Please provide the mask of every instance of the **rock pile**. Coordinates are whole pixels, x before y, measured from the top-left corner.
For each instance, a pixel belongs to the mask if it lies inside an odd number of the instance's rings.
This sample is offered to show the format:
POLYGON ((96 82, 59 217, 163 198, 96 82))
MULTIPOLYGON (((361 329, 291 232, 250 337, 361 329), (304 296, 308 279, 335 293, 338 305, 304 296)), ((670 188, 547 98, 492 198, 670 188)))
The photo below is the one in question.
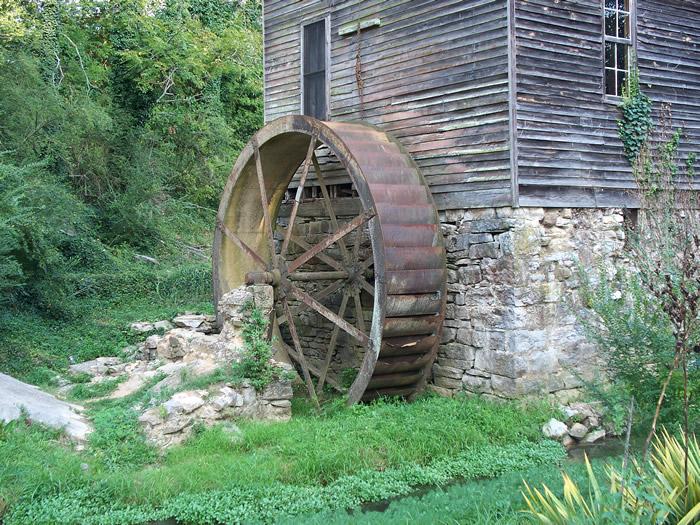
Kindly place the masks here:
MULTIPOLYGON (((123 357, 103 357, 72 365, 69 370, 73 378, 89 376, 89 382, 94 385, 106 381, 119 381, 115 390, 106 397, 113 399, 123 398, 148 386, 152 399, 158 400, 155 405, 138 408, 143 412, 139 419, 150 441, 162 448, 184 441, 197 426, 210 426, 217 423, 225 423, 228 428, 235 430, 233 419, 242 417, 267 420, 288 420, 291 416, 292 389, 290 379, 294 369, 287 363, 276 363, 282 376, 258 393, 246 380, 239 383, 214 383, 198 389, 187 389, 187 383, 211 374, 221 368, 241 361, 243 354, 242 328, 248 313, 248 305, 253 304, 266 316, 272 312, 273 294, 271 287, 255 285, 236 289, 223 297, 219 305, 222 321, 222 330, 216 334, 215 317, 189 313, 156 323, 138 322, 131 325, 133 331, 148 336, 141 344, 124 349, 123 357)), ((65 396, 75 387, 75 383, 67 382, 58 391, 65 396)))
POLYGON ((559 440, 568 448, 578 444, 586 445, 598 442, 608 435, 614 435, 613 429, 605 429, 602 424, 603 411, 601 406, 596 403, 575 402, 560 408, 565 416, 565 422, 552 418, 542 428, 542 432, 546 437, 559 440))
POLYGON ((247 381, 240 384, 213 385, 207 389, 178 392, 165 402, 147 410, 139 418, 150 441, 162 448, 180 443, 189 437, 197 425, 210 426, 222 422, 228 431, 237 432, 237 428, 232 420, 243 417, 256 419, 286 421, 291 417, 291 409, 292 387, 288 382, 275 382, 261 392, 257 392, 247 381))

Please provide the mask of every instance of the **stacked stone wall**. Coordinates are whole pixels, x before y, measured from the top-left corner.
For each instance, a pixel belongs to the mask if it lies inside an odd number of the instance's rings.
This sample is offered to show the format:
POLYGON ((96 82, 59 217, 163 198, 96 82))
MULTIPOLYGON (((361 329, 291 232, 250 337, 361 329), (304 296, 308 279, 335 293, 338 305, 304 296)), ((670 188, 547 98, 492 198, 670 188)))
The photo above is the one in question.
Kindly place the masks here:
POLYGON ((550 393, 566 399, 577 392, 584 380, 591 379, 598 369, 597 351, 584 334, 577 315, 581 308, 579 298, 580 270, 597 275, 601 267, 611 272, 625 260, 625 230, 623 214, 621 209, 517 208, 506 207, 445 212, 442 218, 448 260, 448 299, 442 342, 434 368, 431 388, 446 396, 462 391, 507 398, 550 393))

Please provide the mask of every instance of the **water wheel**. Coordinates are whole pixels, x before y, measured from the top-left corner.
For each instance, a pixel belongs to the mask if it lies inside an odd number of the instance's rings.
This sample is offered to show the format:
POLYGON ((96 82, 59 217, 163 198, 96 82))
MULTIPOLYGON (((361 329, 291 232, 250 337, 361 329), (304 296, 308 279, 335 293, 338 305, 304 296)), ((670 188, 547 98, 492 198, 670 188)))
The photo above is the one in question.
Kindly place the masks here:
POLYGON ((274 286, 276 310, 272 318, 274 339, 299 366, 312 397, 327 383, 342 390, 341 375, 335 362, 341 343, 353 350, 356 374, 347 391, 349 403, 390 395, 409 397, 423 389, 437 351, 444 316, 446 288, 446 262, 438 215, 429 190, 413 159, 390 136, 372 127, 355 123, 323 122, 301 115, 281 118, 260 129, 242 151, 225 187, 218 211, 214 248, 214 291, 216 304, 224 293, 242 284, 267 283, 274 286), (329 159, 344 170, 352 184, 351 198, 334 198, 322 165, 329 159), (304 214, 305 189, 314 188, 313 211, 304 214), (308 217, 323 214, 322 227, 308 217))

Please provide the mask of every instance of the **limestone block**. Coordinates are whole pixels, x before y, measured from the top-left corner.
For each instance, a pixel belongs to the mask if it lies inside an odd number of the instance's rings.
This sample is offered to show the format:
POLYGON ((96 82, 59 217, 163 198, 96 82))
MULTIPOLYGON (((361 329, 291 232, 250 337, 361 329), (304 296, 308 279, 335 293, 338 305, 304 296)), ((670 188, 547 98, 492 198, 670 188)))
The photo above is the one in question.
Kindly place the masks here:
POLYGON ((499 255, 497 243, 493 242, 488 243, 473 245, 469 248, 469 257, 473 259, 490 258, 496 259, 499 255))
POLYGON ((580 423, 574 423, 569 430, 569 435, 575 439, 580 440, 584 438, 588 432, 588 428, 584 425, 580 423))
POLYGON ((179 328, 184 328, 203 333, 212 333, 215 320, 216 319, 212 316, 200 314, 186 314, 175 317, 173 320, 174 325, 179 328))
POLYGON ((491 393, 491 387, 490 380, 491 379, 468 373, 463 376, 462 381, 463 386, 465 390, 472 392, 479 393, 491 393))
POLYGON ((475 350, 471 347, 463 344, 450 343, 450 344, 440 346, 439 357, 440 361, 447 360, 453 360, 462 361, 470 363, 473 363, 475 350))
POLYGON ((190 414, 199 408, 205 403, 201 392, 195 391, 184 391, 176 394, 163 404, 168 414, 190 414))
MULTIPOLYGON (((481 270, 479 267, 480 266, 472 265, 470 266, 460 267, 457 273, 457 277, 460 283, 467 285, 475 284, 481 282, 483 278, 481 270)), ((473 248, 477 248, 476 246, 473 248)))
POLYGON ((506 218, 493 218, 489 219, 479 219, 471 221, 470 226, 470 231, 473 233, 501 233, 507 231, 513 227, 515 223, 514 220, 506 218))
POLYGON ((597 429, 599 430, 594 430, 587 434, 580 442, 584 444, 589 444, 594 443, 602 439, 606 436, 606 430, 602 429, 597 429))
POLYGON ((456 342, 465 345, 474 345, 474 331, 470 328, 464 327, 458 329, 456 336, 456 342))
POLYGON ((146 424, 152 427, 163 424, 164 420, 162 410, 158 407, 154 407, 144 412, 138 419, 140 423, 146 424))
POLYGON ((154 325, 148 322, 135 322, 130 325, 130 329, 135 332, 146 333, 150 332, 154 330, 154 325))
POLYGON ((473 359, 467 360, 453 359, 438 357, 438 364, 441 366, 457 369, 464 371, 472 368, 473 364, 473 359))
POLYGON ((160 432, 165 435, 179 433, 193 421, 191 417, 185 417, 177 417, 169 419, 164 423, 160 429, 160 432))
POLYGON ((293 392, 291 382, 287 381, 274 381, 267 386, 259 395, 260 399, 267 400, 272 400, 291 399, 293 396, 293 392))
POLYGON ((448 389, 455 390, 460 390, 462 386, 461 378, 459 379, 451 378, 443 376, 434 376, 434 382, 436 386, 448 389))
POLYGON ((114 375, 123 372, 123 364, 120 358, 116 357, 101 357, 88 361, 72 365, 68 368, 71 374, 86 374, 93 376, 114 375))
POLYGON ((170 321, 166 320, 162 320, 153 324, 154 328, 158 330, 168 331, 174 328, 173 324, 170 321))
POLYGON ((556 439, 560 439, 568 433, 568 428, 566 424, 552 417, 542 428, 542 432, 546 437, 556 439))
POLYGON ((151 350, 156 350, 159 342, 164 339, 163 338, 163 337, 159 335, 150 335, 146 340, 144 344, 145 344, 145 348, 151 350))
POLYGON ((459 368, 455 368, 435 363, 433 366, 433 372, 435 377, 439 376, 454 379, 461 380, 465 369, 459 368))

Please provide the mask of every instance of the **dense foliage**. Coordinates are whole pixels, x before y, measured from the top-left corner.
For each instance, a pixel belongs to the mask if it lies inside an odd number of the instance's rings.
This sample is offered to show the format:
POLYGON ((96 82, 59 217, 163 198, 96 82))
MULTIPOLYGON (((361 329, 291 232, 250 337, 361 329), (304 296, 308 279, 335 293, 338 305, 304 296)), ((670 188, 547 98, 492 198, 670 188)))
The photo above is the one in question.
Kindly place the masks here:
POLYGON ((114 2, 103 0, 0 0, 0 232, 0 298, 6 303, 28 305, 58 316, 67 313, 71 299, 91 294, 101 284, 103 296, 115 292, 117 283, 96 282, 103 276, 120 272, 120 261, 133 261, 133 252, 162 258, 175 252, 206 255, 213 215, 221 188, 238 151, 262 121, 260 6, 255 0, 241 3, 224 0, 170 0, 160 3, 137 0, 114 2))
POLYGON ((629 78, 625 88, 623 101, 620 107, 621 117, 618 123, 618 132, 623 145, 624 153, 630 164, 635 163, 648 139, 653 127, 652 112, 652 101, 646 94, 641 91, 639 83, 639 72, 633 67, 630 72, 629 78))

